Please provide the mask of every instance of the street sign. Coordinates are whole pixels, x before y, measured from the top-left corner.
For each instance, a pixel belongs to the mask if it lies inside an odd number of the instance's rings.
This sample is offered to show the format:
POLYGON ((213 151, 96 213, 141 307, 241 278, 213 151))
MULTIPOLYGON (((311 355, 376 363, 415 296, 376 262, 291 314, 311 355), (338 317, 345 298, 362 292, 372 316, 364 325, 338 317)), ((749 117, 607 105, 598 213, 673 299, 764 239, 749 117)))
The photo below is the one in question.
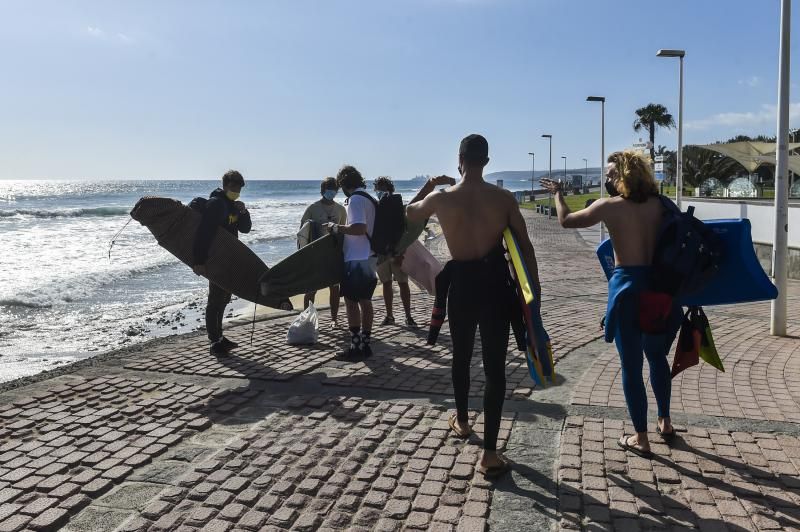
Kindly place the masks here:
POLYGON ((656 155, 654 159, 655 164, 656 163, 660 163, 664 161, 664 156, 662 155, 656 155))
POLYGON ((665 179, 665 175, 663 171, 658 171, 658 169, 655 173, 655 179, 658 181, 662 181, 665 179))
POLYGON ((655 171, 659 173, 662 173, 664 170, 664 163, 662 162, 658 162, 658 160, 655 164, 655 171))

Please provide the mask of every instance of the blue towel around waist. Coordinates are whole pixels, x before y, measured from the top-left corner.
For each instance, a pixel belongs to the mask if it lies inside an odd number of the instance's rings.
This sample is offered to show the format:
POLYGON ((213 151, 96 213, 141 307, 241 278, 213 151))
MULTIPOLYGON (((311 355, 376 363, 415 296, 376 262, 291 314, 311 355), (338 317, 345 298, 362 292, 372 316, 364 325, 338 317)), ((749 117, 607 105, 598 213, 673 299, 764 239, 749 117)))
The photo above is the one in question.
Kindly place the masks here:
POLYGON ((638 320, 638 314, 634 313, 629 316, 621 316, 619 308, 621 303, 626 300, 636 302, 637 304, 629 307, 633 310, 638 309, 638 298, 639 294, 649 288, 651 281, 651 266, 619 266, 614 268, 608 283, 608 300, 605 321, 605 341, 610 343, 614 341, 614 332, 617 327, 617 320, 622 319, 638 320))

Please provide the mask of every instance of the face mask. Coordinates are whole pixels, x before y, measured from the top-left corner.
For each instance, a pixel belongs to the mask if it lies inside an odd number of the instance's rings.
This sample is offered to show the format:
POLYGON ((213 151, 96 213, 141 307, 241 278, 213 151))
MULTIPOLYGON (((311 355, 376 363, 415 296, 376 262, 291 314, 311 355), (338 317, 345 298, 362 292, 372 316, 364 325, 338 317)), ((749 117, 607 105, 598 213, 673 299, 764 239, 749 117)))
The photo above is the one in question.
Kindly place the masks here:
POLYGON ((229 200, 234 201, 236 201, 240 196, 240 192, 226 191, 226 196, 229 200))
POLYGON ((323 196, 326 200, 331 201, 334 199, 337 194, 337 191, 335 190, 328 189, 323 192, 323 196))
POLYGON ((377 191, 377 195, 378 199, 379 200, 385 197, 390 195, 390 193, 386 191, 377 191))
POLYGON ((611 197, 615 197, 620 195, 619 191, 616 188, 611 180, 607 179, 605 182, 605 186, 606 190, 611 197))

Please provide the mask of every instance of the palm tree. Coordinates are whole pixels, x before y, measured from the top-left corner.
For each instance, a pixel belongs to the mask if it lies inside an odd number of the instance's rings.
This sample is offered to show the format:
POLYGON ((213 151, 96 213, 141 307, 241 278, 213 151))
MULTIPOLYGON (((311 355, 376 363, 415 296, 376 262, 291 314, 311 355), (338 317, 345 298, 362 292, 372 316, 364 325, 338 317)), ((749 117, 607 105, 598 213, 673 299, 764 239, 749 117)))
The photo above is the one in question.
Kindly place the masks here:
POLYGON ((633 126, 634 131, 638 132, 643 129, 649 132, 651 161, 656 154, 654 153, 655 131, 657 127, 675 128, 675 123, 672 116, 664 105, 651 103, 646 106, 636 110, 637 119, 634 121, 633 126))

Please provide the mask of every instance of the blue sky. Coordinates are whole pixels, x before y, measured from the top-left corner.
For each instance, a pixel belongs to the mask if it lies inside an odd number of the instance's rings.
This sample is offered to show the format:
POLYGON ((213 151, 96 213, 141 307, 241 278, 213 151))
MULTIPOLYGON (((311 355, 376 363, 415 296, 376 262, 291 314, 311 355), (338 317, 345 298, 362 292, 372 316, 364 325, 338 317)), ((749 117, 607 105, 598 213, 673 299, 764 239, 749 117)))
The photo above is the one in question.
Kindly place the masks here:
MULTIPOLYGON (((386 173, 402 180, 420 173, 456 173, 456 146, 465 133, 480 132, 490 140, 490 171, 529 169, 529 151, 537 152, 536 169, 546 168, 547 144, 540 134, 553 134, 553 166, 559 168, 566 154, 570 168, 599 164, 599 105, 584 102, 589 94, 606 95, 606 151, 627 147, 639 137, 631 129, 635 109, 651 102, 665 104, 677 118, 678 60, 654 57, 658 48, 685 48, 685 143, 705 143, 739 134, 775 134, 779 0, 673 0, 667 3, 632 0, 438 0, 131 1, 15 1, 0 3, 0 103, 0 178, 216 178, 228 168, 237 168, 250 178, 316 179, 333 173, 345 162, 357 165, 368 177, 386 173)), ((675 147, 675 132, 660 131, 655 143, 675 147)), ((800 126, 800 103, 792 105, 792 127, 800 126)), ((800 51, 794 44, 792 70, 797 80, 800 51)), ((800 102, 794 83, 792 102, 800 102)))

